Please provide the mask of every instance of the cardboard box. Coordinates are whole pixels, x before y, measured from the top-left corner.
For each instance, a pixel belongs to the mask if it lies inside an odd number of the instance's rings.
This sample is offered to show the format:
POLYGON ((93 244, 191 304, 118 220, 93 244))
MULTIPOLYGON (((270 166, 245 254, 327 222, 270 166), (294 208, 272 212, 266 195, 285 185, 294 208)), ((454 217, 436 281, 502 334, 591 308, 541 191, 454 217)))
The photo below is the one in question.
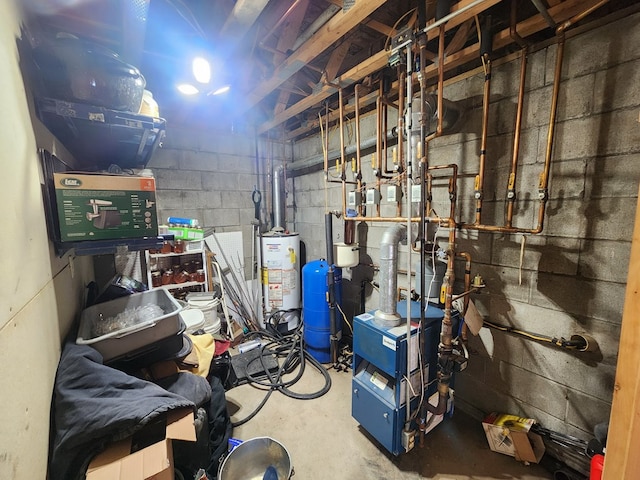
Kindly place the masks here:
POLYGON ((538 435, 530 431, 536 420, 507 414, 500 414, 495 412, 488 415, 482 422, 489 445, 492 451, 501 453, 515 457, 519 461, 534 463, 538 463, 542 457, 545 451, 543 439, 538 435))
POLYGON ((95 174, 55 173, 54 179, 60 234, 60 240, 64 242, 75 241, 102 240, 158 236, 158 226, 155 191, 155 179, 150 177, 95 174))
POLYGON ((174 472, 172 440, 196 441, 196 436, 193 413, 191 409, 181 409, 169 412, 166 417, 166 421, 154 422, 132 437, 113 444, 91 461, 87 470, 86 480, 174 480, 174 472))
POLYGON ((203 229, 190 227, 171 226, 161 225, 160 228, 160 233, 174 235, 174 239, 181 239, 187 241, 196 241, 204 239, 204 233, 203 229))

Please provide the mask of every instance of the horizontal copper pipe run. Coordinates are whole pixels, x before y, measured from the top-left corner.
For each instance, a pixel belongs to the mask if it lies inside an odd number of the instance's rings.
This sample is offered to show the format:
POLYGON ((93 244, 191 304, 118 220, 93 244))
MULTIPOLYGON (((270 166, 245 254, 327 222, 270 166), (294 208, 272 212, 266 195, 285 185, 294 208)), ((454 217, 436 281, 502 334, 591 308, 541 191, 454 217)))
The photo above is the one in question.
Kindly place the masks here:
MULTIPOLYGON (((344 217, 344 221, 385 222, 393 222, 391 223, 407 222, 408 218, 406 217, 382 217, 378 216, 374 217, 360 216, 355 217, 344 217)), ((431 217, 424 220, 428 223, 437 223, 446 228, 451 228, 451 224, 455 225, 455 220, 441 217, 431 217)), ((410 220, 413 223, 419 223, 421 217, 411 217, 410 220)))

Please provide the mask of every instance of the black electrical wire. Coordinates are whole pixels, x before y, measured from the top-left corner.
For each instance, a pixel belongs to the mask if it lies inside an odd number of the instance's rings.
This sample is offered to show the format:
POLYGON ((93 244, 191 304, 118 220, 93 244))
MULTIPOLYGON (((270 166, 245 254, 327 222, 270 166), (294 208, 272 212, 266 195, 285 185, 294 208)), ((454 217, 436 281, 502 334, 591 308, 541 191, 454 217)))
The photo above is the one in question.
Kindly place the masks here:
POLYGON ((269 389, 267 393, 258 406, 244 419, 231 423, 234 428, 246 423, 257 415, 264 406, 274 391, 278 391, 291 398, 302 400, 308 400, 318 398, 327 393, 331 387, 331 379, 328 372, 322 364, 305 351, 302 333, 303 322, 301 321, 296 329, 291 333, 283 335, 276 329, 284 314, 300 310, 298 309, 274 311, 265 322, 266 328, 249 334, 250 337, 260 337, 269 341, 261 347, 261 353, 254 361, 260 361, 266 376, 261 372, 259 377, 246 373, 250 382, 269 389), (299 381, 304 372, 308 362, 323 375, 325 382, 322 388, 315 392, 302 394, 293 391, 289 388, 299 381), (278 370, 274 373, 269 370, 266 363, 266 357, 274 355, 281 360, 278 370), (282 376, 298 370, 293 378, 285 381, 282 376))

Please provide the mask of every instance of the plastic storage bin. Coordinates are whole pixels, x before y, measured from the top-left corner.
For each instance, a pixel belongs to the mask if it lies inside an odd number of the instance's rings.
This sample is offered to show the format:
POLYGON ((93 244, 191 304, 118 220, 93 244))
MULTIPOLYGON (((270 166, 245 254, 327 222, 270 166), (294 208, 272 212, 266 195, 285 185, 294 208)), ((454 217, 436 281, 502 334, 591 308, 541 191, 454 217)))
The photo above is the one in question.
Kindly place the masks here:
POLYGON ((91 306, 84 310, 81 315, 80 325, 76 343, 93 347, 102 354, 104 362, 120 357, 163 339, 176 335, 182 330, 182 322, 179 314, 183 307, 164 289, 157 289, 124 297, 107 302, 91 306))
POLYGON ((114 368, 127 372, 133 372, 159 362, 184 359, 191 351, 193 347, 192 342, 188 336, 184 334, 184 323, 179 333, 153 343, 120 357, 111 360, 105 363, 114 368))

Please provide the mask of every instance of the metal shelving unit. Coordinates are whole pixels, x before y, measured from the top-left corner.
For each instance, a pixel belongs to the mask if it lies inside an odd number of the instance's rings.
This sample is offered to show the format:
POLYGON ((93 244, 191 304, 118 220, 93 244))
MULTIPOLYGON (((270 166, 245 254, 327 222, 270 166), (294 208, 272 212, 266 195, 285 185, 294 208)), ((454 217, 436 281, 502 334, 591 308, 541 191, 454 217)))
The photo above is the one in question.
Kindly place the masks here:
POLYGON ((179 290, 199 291, 204 292, 208 291, 209 275, 206 266, 206 252, 203 248, 199 250, 187 251, 180 253, 151 253, 147 250, 145 253, 145 258, 147 278, 147 284, 150 289, 162 288, 168 290, 173 294, 179 290), (174 282, 155 287, 153 287, 152 276, 152 272, 158 271, 162 273, 169 269, 173 269, 173 265, 180 265, 180 270, 186 270, 191 269, 187 263, 191 261, 200 261, 200 267, 204 272, 204 281, 189 281, 178 283, 174 282))

